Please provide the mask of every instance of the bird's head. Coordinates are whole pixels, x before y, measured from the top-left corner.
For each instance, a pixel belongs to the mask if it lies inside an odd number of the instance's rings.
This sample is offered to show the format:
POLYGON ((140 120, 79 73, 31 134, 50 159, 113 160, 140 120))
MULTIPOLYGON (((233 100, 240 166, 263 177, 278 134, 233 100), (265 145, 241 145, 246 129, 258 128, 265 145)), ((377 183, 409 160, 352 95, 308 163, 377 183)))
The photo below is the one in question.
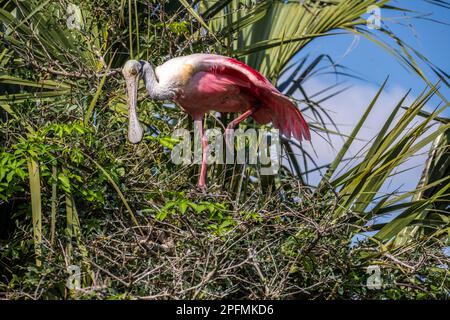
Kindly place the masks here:
POLYGON ((129 117, 128 138, 131 143, 136 144, 142 140, 144 131, 142 127, 139 122, 136 109, 137 109, 137 95, 139 80, 142 70, 142 65, 139 61, 133 60, 128 60, 125 64, 122 69, 122 73, 124 77, 126 82, 127 92, 127 97, 129 117))
POLYGON ((125 78, 126 79, 131 78, 135 78, 139 76, 141 72, 142 66, 142 65, 139 61, 135 60, 128 60, 125 64, 122 69, 122 73, 125 78))

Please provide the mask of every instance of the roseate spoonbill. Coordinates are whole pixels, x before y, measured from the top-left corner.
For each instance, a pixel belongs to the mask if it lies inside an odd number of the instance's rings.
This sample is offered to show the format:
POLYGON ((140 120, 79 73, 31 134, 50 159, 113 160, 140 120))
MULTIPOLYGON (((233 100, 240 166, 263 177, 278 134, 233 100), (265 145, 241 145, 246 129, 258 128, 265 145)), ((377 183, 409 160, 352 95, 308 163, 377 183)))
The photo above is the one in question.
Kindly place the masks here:
POLYGON ((175 102, 193 117, 195 126, 200 129, 202 146, 202 160, 198 187, 202 189, 206 188, 206 151, 207 143, 202 124, 204 114, 212 110, 220 112, 243 112, 240 116, 235 119, 227 126, 226 133, 245 119, 250 116, 260 124, 266 124, 270 122, 284 135, 288 138, 292 136, 300 141, 303 139, 310 140, 310 132, 307 124, 296 105, 283 95, 261 74, 242 62, 228 57, 210 54, 193 54, 188 56, 176 57, 153 69, 148 61, 128 60, 121 71, 126 80, 129 114, 128 140, 134 144, 139 143, 143 137, 143 129, 139 123, 136 109, 138 84, 140 77, 144 80, 145 86, 151 99, 158 100, 170 100, 175 102))

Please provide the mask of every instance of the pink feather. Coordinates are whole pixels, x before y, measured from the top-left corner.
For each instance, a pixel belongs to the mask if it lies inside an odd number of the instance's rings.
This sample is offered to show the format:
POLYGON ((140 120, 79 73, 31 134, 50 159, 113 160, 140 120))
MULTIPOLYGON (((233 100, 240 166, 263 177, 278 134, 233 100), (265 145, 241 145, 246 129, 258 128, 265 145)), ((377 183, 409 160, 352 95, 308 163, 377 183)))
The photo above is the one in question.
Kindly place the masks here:
POLYGON ((243 112, 256 106, 256 110, 251 116, 260 124, 266 124, 271 122, 284 135, 289 138, 292 136, 301 141, 302 139, 311 140, 309 127, 296 105, 283 95, 261 74, 244 63, 231 58, 215 55, 194 55, 191 61, 186 62, 194 64, 195 69, 199 71, 194 74, 184 89, 182 94, 177 98, 177 102, 187 111, 195 116, 213 110, 221 112, 243 112))

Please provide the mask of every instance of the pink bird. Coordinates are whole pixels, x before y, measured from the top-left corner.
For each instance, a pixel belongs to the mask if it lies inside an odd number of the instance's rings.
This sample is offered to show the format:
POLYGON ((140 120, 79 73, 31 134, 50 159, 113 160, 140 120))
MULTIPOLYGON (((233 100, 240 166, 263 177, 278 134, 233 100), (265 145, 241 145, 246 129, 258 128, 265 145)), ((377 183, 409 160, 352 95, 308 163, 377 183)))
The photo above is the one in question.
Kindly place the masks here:
POLYGON ((202 161, 198 186, 201 190, 206 188, 207 152, 206 154, 207 142, 202 125, 204 114, 210 111, 242 113, 227 126, 226 133, 250 116, 260 124, 266 124, 272 122, 275 128, 288 138, 292 136, 301 142, 302 138, 310 141, 310 132, 307 124, 296 105, 283 95, 261 74, 247 65, 237 60, 224 56, 209 54, 194 54, 172 59, 159 66, 154 71, 150 62, 131 60, 127 61, 122 70, 123 75, 126 81, 129 113, 129 123, 128 138, 131 143, 139 143, 143 137, 143 129, 139 123, 136 110, 138 82, 141 76, 151 99, 158 100, 170 100, 175 102, 193 117, 195 126, 200 129, 202 145, 202 161))

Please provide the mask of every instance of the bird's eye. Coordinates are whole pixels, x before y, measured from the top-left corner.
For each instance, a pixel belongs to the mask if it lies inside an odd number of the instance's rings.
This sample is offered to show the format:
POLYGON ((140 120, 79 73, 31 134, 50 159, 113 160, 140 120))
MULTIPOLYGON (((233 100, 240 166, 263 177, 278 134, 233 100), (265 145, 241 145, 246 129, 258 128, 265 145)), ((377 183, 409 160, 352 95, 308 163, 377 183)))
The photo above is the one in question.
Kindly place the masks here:
POLYGON ((134 68, 133 67, 130 71, 130 72, 132 75, 136 75, 137 74, 137 70, 134 68))

